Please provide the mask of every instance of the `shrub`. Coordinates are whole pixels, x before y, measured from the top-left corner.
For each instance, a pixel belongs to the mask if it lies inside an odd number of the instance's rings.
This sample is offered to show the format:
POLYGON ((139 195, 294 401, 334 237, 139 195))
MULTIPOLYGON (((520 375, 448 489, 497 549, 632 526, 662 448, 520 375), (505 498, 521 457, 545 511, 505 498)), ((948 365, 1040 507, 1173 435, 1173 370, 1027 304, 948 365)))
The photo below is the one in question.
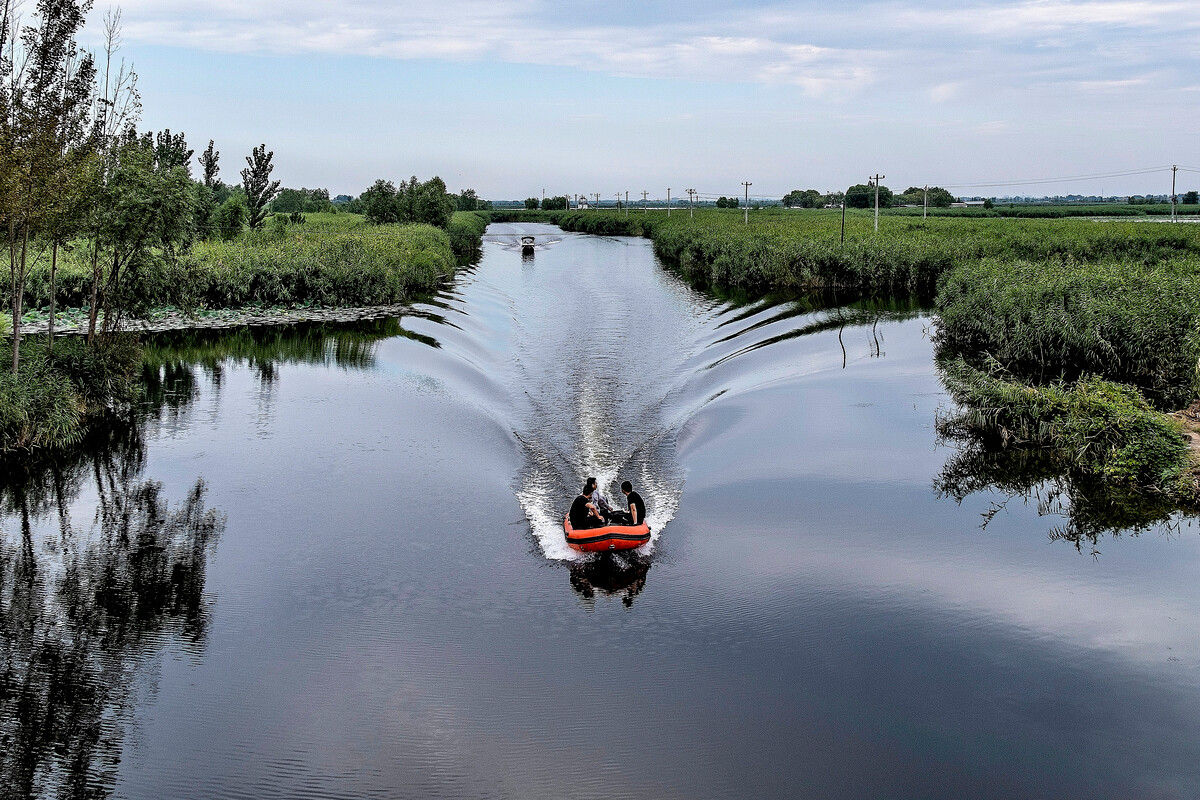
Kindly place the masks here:
POLYGON ((453 251, 457 257, 467 259, 477 255, 481 249, 482 237, 488 224, 488 217, 486 212, 455 212, 447 229, 453 251))
POLYGON ((1170 416, 1152 409, 1136 388, 1088 375, 1074 382, 1057 381, 1034 388, 1014 379, 993 360, 979 370, 960 358, 939 362, 946 385, 962 410, 939 421, 940 432, 953 438, 978 436, 995 441, 1001 446, 1034 444, 1052 452, 1075 468, 1112 484, 1149 491, 1182 500, 1193 501, 1195 488, 1194 466, 1180 424, 1170 416))

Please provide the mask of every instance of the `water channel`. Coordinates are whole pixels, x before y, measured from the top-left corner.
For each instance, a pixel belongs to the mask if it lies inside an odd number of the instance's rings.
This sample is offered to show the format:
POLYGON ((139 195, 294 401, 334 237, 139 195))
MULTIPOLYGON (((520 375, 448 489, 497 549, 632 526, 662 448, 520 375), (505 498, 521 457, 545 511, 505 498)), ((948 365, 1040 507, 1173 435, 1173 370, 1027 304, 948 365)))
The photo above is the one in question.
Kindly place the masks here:
POLYGON ((728 797, 929 798, 1192 797, 1200 784, 1200 541, 1186 520, 1079 542, 1060 537, 1062 507, 981 483, 959 501, 936 489, 958 451, 938 439, 934 420, 949 404, 933 365, 929 315, 914 303, 795 299, 739 304, 695 291, 657 263, 647 240, 570 235, 548 225, 492 225, 480 261, 406 316, 367 323, 157 337, 147 347, 149 393, 136 425, 102 433, 78 452, 19 469, 5 465, 0 503, 0 797, 245 798, 710 798, 728 797), (589 473, 615 501, 620 480, 630 479, 646 498, 654 539, 633 555, 582 557, 564 546, 561 515, 589 473), (536 250, 522 253, 520 235, 536 235, 536 250))

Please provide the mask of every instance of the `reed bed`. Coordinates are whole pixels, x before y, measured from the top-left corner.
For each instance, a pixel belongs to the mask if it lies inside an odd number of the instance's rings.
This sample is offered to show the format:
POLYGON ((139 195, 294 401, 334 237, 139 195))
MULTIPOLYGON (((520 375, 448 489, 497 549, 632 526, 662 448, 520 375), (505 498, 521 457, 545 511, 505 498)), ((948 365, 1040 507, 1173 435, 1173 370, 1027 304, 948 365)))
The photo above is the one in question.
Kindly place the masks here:
POLYGON ((685 209, 668 216, 663 211, 618 213, 590 211, 541 213, 566 229, 603 235, 644 235, 652 239, 658 256, 696 283, 715 289, 761 293, 836 287, 875 294, 913 293, 933 298, 942 277, 955 268, 987 258, 1006 260, 1070 257, 1080 261, 1123 258, 1149 264, 1175 255, 1200 254, 1200 226, 1078 219, 1044 220, 884 217, 879 234, 873 232, 873 214, 858 209, 847 212, 843 242, 841 211, 764 209, 749 212, 750 222, 744 225, 742 211, 703 209, 690 216, 685 209))
POLYGON ((1172 409, 1188 406, 1200 393, 1200 256, 1185 256, 1148 264, 1130 260, 1077 261, 1070 257, 1006 262, 991 258, 957 267, 944 281, 938 297, 938 325, 935 337, 940 353, 963 356, 975 362, 992 358, 1007 371, 1035 384, 1077 379, 1086 374, 1102 375, 1111 380, 1136 386, 1158 407, 1172 409))
MULTIPOLYGON (((295 305, 360 306, 400 302, 432 289, 456 268, 455 252, 448 232, 426 225, 367 226, 354 214, 309 215, 305 222, 244 233, 233 241, 210 240, 196 243, 189 253, 173 261, 154 257, 140 264, 129 274, 127 290, 140 307, 235 308, 252 305, 285 306, 295 305)), ((59 309, 87 307, 90 302, 92 274, 86 242, 76 242, 60 250, 55 292, 59 309)), ((26 304, 36 313, 49 305, 49 269, 45 259, 40 259, 29 273, 26 304)))

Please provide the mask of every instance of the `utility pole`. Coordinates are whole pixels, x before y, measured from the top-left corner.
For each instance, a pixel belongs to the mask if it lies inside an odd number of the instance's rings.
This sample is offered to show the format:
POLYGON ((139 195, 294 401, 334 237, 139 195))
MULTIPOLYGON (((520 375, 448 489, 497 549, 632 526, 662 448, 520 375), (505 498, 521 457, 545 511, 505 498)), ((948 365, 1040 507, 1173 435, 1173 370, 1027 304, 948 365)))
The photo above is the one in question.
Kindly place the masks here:
POLYGON ((744 219, 744 224, 748 225, 748 213, 749 209, 748 200, 748 188, 753 184, 750 182, 741 182, 745 189, 745 196, 744 219))
POLYGON ((873 179, 869 179, 869 181, 873 180, 875 191, 875 212, 874 229, 877 234, 879 227, 879 201, 880 181, 887 176, 876 174, 873 179))
POLYGON ((593 193, 596 203, 596 211, 600 210, 600 193, 593 193))
POLYGON ((621 209, 621 192, 619 191, 615 194, 616 200, 616 207, 619 212, 621 209))
POLYGON ((670 195, 671 190, 668 186, 667 193, 667 217, 670 217, 671 208, 670 195))
POLYGON ((692 188, 686 190, 689 195, 689 217, 694 220, 694 195, 696 194, 696 190, 692 188))
POLYGON ((923 219, 927 219, 928 201, 928 184, 924 188, 924 202, 923 219))
POLYGON ((642 192, 643 200, 643 204, 642 209, 644 214, 646 211, 646 206, 648 191, 644 190, 642 192))
POLYGON ((1178 168, 1178 165, 1172 165, 1172 188, 1171 197, 1172 209, 1171 214, 1173 223, 1178 221, 1176 214, 1176 176, 1178 168))
POLYGON ((545 208, 545 195, 546 191, 544 187, 542 190, 541 208, 544 210, 545 208))
POLYGON ((841 204, 841 244, 844 245, 846 212, 846 202, 845 195, 843 195, 843 200, 841 204))
POLYGON ((625 192, 625 215, 628 219, 629 209, 629 201, 628 197, 629 193, 627 189, 625 192))

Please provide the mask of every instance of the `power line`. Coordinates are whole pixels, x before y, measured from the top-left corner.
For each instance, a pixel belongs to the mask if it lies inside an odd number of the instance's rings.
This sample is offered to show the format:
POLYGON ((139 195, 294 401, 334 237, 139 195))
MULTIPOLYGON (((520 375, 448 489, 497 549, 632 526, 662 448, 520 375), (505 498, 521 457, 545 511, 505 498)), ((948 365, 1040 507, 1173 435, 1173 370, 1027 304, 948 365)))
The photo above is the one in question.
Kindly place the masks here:
POLYGON ((980 188, 1010 186, 1036 185, 1080 181, 1107 179, 1157 173, 1171 169, 1170 164, 1160 167, 1148 168, 1082 175, 1007 181, 998 181, 952 184, 954 183, 938 184, 944 188, 980 188))

